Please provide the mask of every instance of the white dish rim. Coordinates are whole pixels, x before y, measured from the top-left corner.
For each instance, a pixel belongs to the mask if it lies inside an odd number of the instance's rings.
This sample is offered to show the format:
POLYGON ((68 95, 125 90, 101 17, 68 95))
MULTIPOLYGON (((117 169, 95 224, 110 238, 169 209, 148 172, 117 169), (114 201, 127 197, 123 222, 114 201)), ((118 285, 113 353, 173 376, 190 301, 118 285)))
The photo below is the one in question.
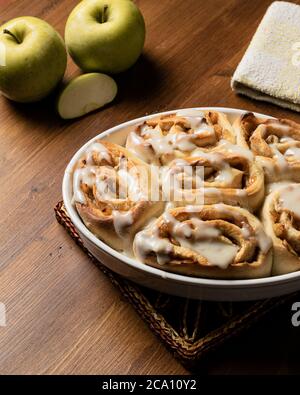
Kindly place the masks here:
POLYGON ((142 263, 115 250, 96 237, 84 224, 72 203, 68 193, 72 180, 72 176, 74 165, 81 156, 86 148, 94 141, 100 138, 104 138, 118 131, 123 128, 131 126, 142 122, 153 117, 170 114, 182 110, 209 110, 222 112, 226 114, 230 114, 234 113, 239 115, 249 112, 253 112, 256 116, 274 118, 271 116, 247 110, 223 107, 190 107, 165 111, 144 116, 130 120, 108 129, 100 133, 85 143, 82 147, 78 149, 69 162, 65 170, 62 185, 62 194, 65 207, 74 225, 87 239, 101 250, 126 264, 134 268, 161 278, 165 280, 182 283, 197 287, 204 285, 207 287, 230 287, 236 289, 252 288, 266 286, 272 286, 279 283, 285 283, 300 278, 300 271, 277 276, 254 279, 231 280, 213 279, 187 276, 170 272, 152 267, 142 263))

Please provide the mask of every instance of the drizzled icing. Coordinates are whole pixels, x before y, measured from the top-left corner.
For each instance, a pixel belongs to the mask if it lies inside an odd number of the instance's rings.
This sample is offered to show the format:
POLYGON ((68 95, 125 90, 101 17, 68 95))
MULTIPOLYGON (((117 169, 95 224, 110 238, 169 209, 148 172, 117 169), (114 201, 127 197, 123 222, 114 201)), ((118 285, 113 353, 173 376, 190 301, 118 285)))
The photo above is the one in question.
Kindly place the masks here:
POLYGON ((291 185, 291 182, 289 181, 278 181, 280 182, 269 183, 266 190, 267 194, 268 194, 281 189, 286 186, 291 185))
MULTIPOLYGON (((265 232, 263 227, 259 222, 255 227, 254 231, 255 233, 255 237, 257 238, 258 244, 263 254, 268 252, 270 248, 272 243, 270 238, 265 232)), ((229 216, 235 215, 236 216, 240 214, 236 213, 236 215, 233 211, 228 208, 228 206, 222 203, 219 203, 212 206, 218 211, 228 215, 229 216)), ((245 223, 243 223, 241 230, 244 238, 247 239, 253 236, 251 232, 249 232, 249 226, 245 223)))
POLYGON ((159 237, 157 230, 153 232, 150 232, 145 230, 138 233, 135 237, 135 243, 137 247, 136 254, 138 259, 143 262, 148 254, 152 252, 156 253, 156 257, 158 264, 163 265, 170 261, 170 254, 173 250, 173 246, 171 242, 167 239, 163 239, 159 237))
POLYGON ((295 139, 291 137, 287 136, 282 136, 284 137, 280 137, 279 142, 282 143, 291 142, 295 142, 295 139))
POLYGON ((224 163, 224 167, 220 170, 214 180, 216 183, 226 186, 230 186, 233 182, 235 178, 235 177, 238 173, 242 174, 241 172, 230 167, 229 164, 224 163))
POLYGON ((138 157, 148 163, 151 163, 153 155, 152 149, 151 149, 150 145, 145 145, 145 142, 143 138, 134 132, 130 132, 128 136, 128 141, 130 141, 130 150, 138 157))
POLYGON ((82 184, 86 184, 88 187, 92 187, 96 179, 96 167, 89 167, 85 168, 79 168, 74 171, 73 178, 73 202, 77 202, 82 204, 86 203, 86 199, 81 187, 82 184))
POLYGON ((73 177, 73 201, 84 204, 87 202, 84 194, 82 190, 82 184, 86 184, 89 188, 93 188, 97 199, 103 201, 107 201, 115 199, 124 199, 129 198, 134 201, 146 200, 147 196, 147 192, 140 187, 140 182, 143 177, 139 177, 139 172, 143 169, 134 166, 129 169, 126 157, 121 158, 117 167, 113 167, 111 155, 107 148, 102 144, 98 142, 93 142, 85 151, 85 167, 75 169, 73 177), (94 164, 94 155, 97 154, 97 161, 105 160, 106 163, 99 165, 94 164))
POLYGON ((222 233, 220 231, 212 226, 210 226, 204 221, 196 217, 192 217, 189 219, 189 223, 183 222, 178 221, 173 215, 166 211, 163 215, 164 222, 171 224, 172 228, 172 235, 180 237, 184 237, 189 238, 193 235, 194 238, 204 237, 207 238, 213 238, 218 236, 222 233))
POLYGON ((273 153, 273 156, 277 163, 280 170, 284 170, 286 169, 288 164, 286 159, 284 155, 280 152, 276 145, 277 144, 270 144, 270 147, 273 153))
POLYGON ((203 171, 202 167, 195 169, 186 161, 183 159, 178 159, 172 162, 171 166, 165 166, 160 168, 160 176, 163 196, 166 200, 170 200, 177 199, 178 201, 185 200, 185 201, 189 200, 193 201, 194 199, 192 192, 193 189, 203 189, 203 171))
POLYGON ((100 160, 102 159, 108 162, 109 164, 111 161, 111 157, 108 151, 104 145, 98 142, 94 142, 87 148, 85 152, 86 156, 86 161, 87 165, 90 165, 94 163, 92 157, 93 153, 97 153, 98 157, 100 160))
POLYGON ((268 144, 270 150, 265 156, 264 153, 263 146, 259 149, 258 160, 272 181, 275 171, 284 173, 289 170, 290 162, 300 162, 300 140, 299 142, 300 135, 297 137, 298 132, 293 130, 290 126, 277 123, 271 123, 268 125, 260 125, 257 129, 261 128, 261 136, 258 137, 258 141, 264 138, 264 144, 268 144), (268 135, 268 127, 275 129, 268 135))
POLYGON ((207 124, 204 113, 202 111, 198 110, 181 110, 176 113, 176 116, 183 117, 189 122, 195 134, 200 135, 204 133, 202 132, 210 132, 212 136, 213 135, 215 134, 214 129, 213 127, 207 124))
POLYGON ((222 269, 226 269, 233 261, 239 249, 240 248, 236 245, 215 240, 213 241, 205 240, 197 241, 192 243, 188 240, 184 239, 180 239, 181 245, 186 248, 188 248, 198 253, 205 258, 211 265, 216 266, 222 269))
MULTIPOLYGON (((240 247, 229 242, 230 241, 215 240, 222 235, 220 230, 195 217, 190 218, 189 223, 177 221, 168 211, 163 214, 164 222, 171 225, 171 236, 176 238, 181 246, 197 253, 207 260, 208 264, 225 269, 232 263, 240 247)), ((168 263, 171 259, 171 254, 175 248, 168 238, 160 238, 156 222, 151 227, 138 233, 135 238, 136 252, 139 259, 144 261, 148 253, 154 252, 158 263, 162 265, 168 263)))
POLYGON ((131 225, 133 224, 133 216, 131 212, 132 211, 123 212, 115 210, 113 210, 112 213, 113 221, 115 230, 118 235, 122 238, 126 237, 126 228, 131 225))
POLYGON ((291 147, 287 149, 284 154, 285 157, 292 157, 298 161, 300 161, 300 148, 298 147, 291 147))
POLYGON ((194 160, 177 159, 170 163, 168 167, 161 168, 161 178, 164 192, 168 192, 168 196, 174 196, 169 193, 175 191, 186 197, 182 200, 189 201, 193 201, 198 195, 198 205, 201 198, 203 202, 203 196, 222 196, 222 188, 230 188, 235 190, 236 196, 243 198, 247 196, 247 192, 243 186, 243 171, 231 166, 226 160, 224 153, 216 152, 199 152, 198 150, 197 155, 193 154, 194 160), (170 184, 173 189, 169 190, 170 184), (204 160, 208 161, 205 163, 201 162, 204 160))
MULTIPOLYGON (((141 127, 141 136, 148 135, 145 137, 144 144, 149 144, 153 149, 155 153, 160 156, 164 154, 170 154, 177 150, 189 152, 197 148, 197 144, 193 141, 200 133, 200 129, 194 130, 194 133, 188 133, 182 132, 170 133, 163 135, 158 127, 152 128, 146 125, 141 127)), ((209 126, 205 124, 206 126, 201 126, 201 132, 207 131, 211 131, 212 135, 214 133, 214 129, 209 126)), ((140 151, 140 155, 144 153, 140 151)), ((141 142, 139 140, 139 145, 141 142)))
POLYGON ((83 163, 84 167, 78 168, 74 170, 73 179, 73 203, 87 204, 87 196, 82 185, 88 186, 92 193, 89 198, 94 200, 96 204, 96 208, 104 205, 111 209, 108 212, 112 219, 115 231, 120 238, 126 239, 128 233, 127 228, 133 224, 134 220, 132 212, 128 207, 124 211, 122 208, 124 203, 129 200, 138 202, 146 199, 147 191, 143 191, 141 187, 138 167, 129 168, 126 157, 121 156, 118 164, 114 166, 109 150, 102 143, 94 142, 86 149, 83 163), (106 161, 102 164, 97 164, 103 160, 106 161), (120 206, 120 210, 115 207, 120 206))
MULTIPOLYGON (((169 231, 172 238, 176 239, 180 246, 195 252, 207 260, 208 264, 225 269, 233 262, 241 246, 232 243, 222 235, 222 231, 214 225, 191 214, 196 213, 201 211, 201 206, 187 206, 185 211, 191 213, 189 219, 183 222, 179 221, 167 210, 162 217, 163 222, 170 226, 169 231)), ((157 257, 157 261, 161 264, 165 264, 172 260, 172 253, 175 247, 168 238, 163 238, 159 237, 158 222, 154 222, 151 227, 139 233, 135 240, 136 250, 138 251, 139 259, 144 260, 149 253, 154 252, 157 257)), ((240 227, 241 234, 245 240, 256 240, 261 252, 265 254, 268 252, 271 246, 271 239, 266 234, 262 226, 258 221, 254 224, 250 224, 242 221, 240 227)), ((231 217, 233 216, 240 219, 241 215, 239 211, 235 212, 226 205, 221 203, 212 205, 212 208, 231 217)))
POLYGON ((260 248, 263 253, 267 253, 271 247, 272 243, 271 239, 265 232, 261 224, 256 230, 256 237, 258 241, 258 244, 260 248))
POLYGON ((221 138, 219 145, 220 150, 223 150, 228 152, 232 154, 236 154, 248 160, 248 161, 252 161, 254 158, 254 156, 252 152, 247 148, 242 147, 238 145, 233 144, 226 140, 222 139, 221 138))
POLYGON ((216 139, 215 131, 214 127, 208 124, 204 114, 199 111, 190 110, 188 111, 179 111, 176 116, 183 117, 188 121, 191 129, 189 132, 182 131, 174 125, 165 135, 158 124, 154 127, 150 126, 147 124, 141 125, 138 132, 131 132, 128 137, 126 145, 131 150, 139 157, 149 163, 153 160, 156 160, 163 155, 169 155, 174 153, 174 151, 186 152, 190 153, 198 147, 197 140, 203 136, 206 140, 208 138, 211 144, 215 143, 216 139), (156 158, 152 157, 156 154, 156 158))
POLYGON ((300 185, 291 185, 286 187, 279 190, 278 189, 279 199, 279 204, 282 209, 285 209, 290 211, 293 213, 300 219, 300 185))

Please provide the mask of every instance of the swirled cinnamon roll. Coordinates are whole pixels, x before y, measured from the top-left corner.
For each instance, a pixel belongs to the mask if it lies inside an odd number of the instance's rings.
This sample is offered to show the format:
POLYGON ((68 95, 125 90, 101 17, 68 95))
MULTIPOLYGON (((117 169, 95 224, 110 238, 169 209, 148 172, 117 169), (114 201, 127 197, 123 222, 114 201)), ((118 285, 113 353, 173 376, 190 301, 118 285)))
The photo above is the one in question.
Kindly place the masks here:
POLYGON ((126 148, 133 152, 136 156, 148 163, 159 165, 166 164, 176 158, 182 158, 190 155, 195 149, 200 148, 204 151, 210 150, 218 146, 221 141, 228 141, 235 144, 235 136, 232 127, 225 114, 213 111, 187 110, 182 110, 174 114, 166 115, 151 119, 146 121, 129 134, 126 143, 126 148))
POLYGON ((100 239, 115 249, 129 251, 134 234, 152 217, 161 214, 164 205, 162 201, 150 201, 149 180, 149 166, 122 147, 106 141, 99 141, 91 144, 74 168, 73 179, 73 201, 81 218, 87 227, 100 239))
POLYGON ((244 209, 221 204, 216 205, 194 206, 180 207, 166 211, 158 220, 136 235, 134 241, 134 252, 137 259, 142 262, 160 269, 187 275, 203 277, 236 279, 265 277, 270 275, 272 263, 272 244, 270 239, 265 233, 261 224, 257 218, 244 209))
POLYGON ((288 180, 300 182, 300 124, 286 119, 271 119, 257 117, 252 113, 247 113, 242 116, 235 122, 234 126, 237 136, 237 143, 242 146, 251 149, 257 160, 260 163, 264 170, 267 182, 274 182, 282 180, 288 180))
POLYGON ((300 270, 300 184, 290 184, 273 191, 267 197, 262 212, 262 220, 268 235, 272 238, 274 250, 273 275, 283 274, 300 270))
POLYGON ((224 151, 207 153, 199 151, 193 156, 183 159, 176 159, 167 166, 162 169, 162 182, 163 192, 166 196, 166 200, 175 201, 177 205, 182 206, 186 204, 213 204, 222 202, 231 205, 237 205, 255 211, 261 204, 264 197, 264 176, 262 168, 252 160, 251 151, 245 150, 247 152, 229 152, 224 151))

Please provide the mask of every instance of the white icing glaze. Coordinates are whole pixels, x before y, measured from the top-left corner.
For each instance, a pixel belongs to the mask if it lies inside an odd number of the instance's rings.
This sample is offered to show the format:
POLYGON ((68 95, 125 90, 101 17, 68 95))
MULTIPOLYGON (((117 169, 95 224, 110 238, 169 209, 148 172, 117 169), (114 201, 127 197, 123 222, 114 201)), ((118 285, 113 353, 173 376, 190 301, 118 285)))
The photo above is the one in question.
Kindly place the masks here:
MULTIPOLYGON (((217 266, 224 269, 228 267, 229 264, 233 262, 239 247, 230 243, 214 239, 221 235, 221 231, 202 220, 194 217, 190 218, 188 222, 181 222, 177 220, 168 212, 163 213, 163 220, 167 223, 171 225, 171 233, 172 237, 176 238, 182 247, 187 248, 199 254, 206 259, 210 265, 217 266)), ((139 259, 143 261, 148 253, 155 252, 159 264, 166 264, 170 259, 169 255, 173 248, 172 243, 167 239, 162 239, 158 237, 158 230, 155 223, 152 227, 137 234, 135 240, 136 251, 139 259)))
POLYGON ((247 190, 245 189, 236 189, 235 192, 236 196, 241 198, 245 198, 247 195, 247 190))
POLYGON ((100 175, 96 176, 95 184, 96 188, 96 197, 98 200, 105 201, 111 201, 109 200, 117 199, 117 187, 116 172, 110 168, 111 172, 111 177, 107 178, 104 176, 100 175))
POLYGON ((165 212, 163 215, 163 219, 165 223, 167 223, 171 224, 172 228, 172 235, 174 236, 191 237, 193 231, 189 224, 185 222, 181 222, 176 220, 169 212, 165 212))
POLYGON ((215 136, 215 132, 213 126, 208 125, 207 121, 206 121, 204 113, 199 110, 181 110, 176 113, 176 116, 183 117, 189 122, 195 134, 200 135, 204 133, 205 131, 205 135, 208 131, 212 136, 215 136))
POLYGON ((112 213, 113 221, 115 230, 118 235, 122 238, 126 237, 126 228, 133 224, 133 219, 132 212, 130 211, 123 212, 115 210, 113 210, 112 213))
POLYGON ((257 158, 256 156, 256 161, 261 165, 263 169, 269 176, 270 178, 274 173, 274 166, 272 162, 272 159, 270 158, 259 156, 257 158))
POLYGON ((129 144, 130 146, 128 147, 135 155, 141 159, 142 159, 148 163, 152 163, 151 162, 153 158, 153 151, 152 151, 150 146, 146 145, 144 139, 140 136, 134 132, 131 132, 128 137, 129 144))
MULTIPOLYGON (((268 252, 270 248, 272 243, 270 238, 265 232, 261 224, 259 222, 255 228, 255 233, 258 243, 259 246, 263 254, 268 252)), ((217 204, 214 204, 213 207, 220 212, 222 212, 226 214, 231 215, 237 216, 238 214, 232 211, 225 205, 221 203, 217 204)), ((251 236, 251 234, 247 228, 247 224, 244 224, 241 229, 242 233, 245 238, 247 238, 246 235, 251 236)))
POLYGON ((281 143, 291 142, 295 142, 296 140, 293 138, 288 136, 284 136, 280 138, 279 141, 281 143))
POLYGON ((106 162, 111 162, 111 157, 106 147, 102 144, 98 142, 94 142, 87 148, 85 152, 86 156, 86 161, 87 165, 89 165, 93 164, 92 155, 95 151, 97 153, 100 158, 100 160, 102 159, 108 161, 106 162))
POLYGON ((193 137, 193 135, 184 133, 177 133, 177 134, 173 136, 176 136, 176 138, 173 144, 173 146, 181 151, 188 151, 188 152, 192 151, 197 147, 191 140, 193 137))
POLYGON ((174 202, 167 202, 165 206, 165 211, 168 211, 174 208, 175 206, 174 202))
POLYGON ((256 232, 255 232, 259 247, 262 252, 262 253, 266 254, 270 249, 272 244, 271 238, 266 234, 262 226, 261 225, 257 227, 256 232))
POLYGON ((118 172, 119 182, 119 189, 123 196, 129 196, 132 201, 137 201, 141 199, 143 193, 142 192, 139 186, 139 183, 137 179, 137 175, 133 174, 132 175, 133 171, 129 171, 121 168, 118 172))
POLYGON ((215 196, 222 197, 222 193, 221 189, 220 189, 213 187, 204 187, 204 196, 211 197, 211 196, 215 196))
POLYGON ((280 170, 284 170, 286 169, 288 164, 285 157, 278 149, 276 145, 277 144, 271 144, 269 145, 272 150, 273 154, 273 158, 275 159, 280 170))
POLYGON ((83 192, 81 188, 81 184, 83 183, 89 186, 90 187, 92 187, 96 179, 95 174, 96 170, 95 167, 90 167, 86 168, 79 168, 74 171, 73 180, 73 202, 77 202, 82 204, 86 204, 86 199, 83 192))
POLYGON ((190 218, 188 222, 181 222, 177 220, 169 213, 165 213, 163 216, 164 221, 172 225, 171 235, 177 239, 182 246, 198 253, 206 259, 212 265, 222 268, 227 268, 228 266, 233 260, 239 248, 238 246, 215 239, 221 235, 221 231, 208 223, 198 218, 194 217, 190 218))
POLYGON ((276 182, 268 184, 267 183, 266 189, 266 193, 268 194, 275 191, 279 190, 286 186, 291 185, 291 182, 289 181, 279 181, 281 182, 276 182))
POLYGON ((252 235, 250 231, 249 226, 245 223, 244 223, 241 228, 241 232, 243 236, 245 239, 249 239, 251 236, 252 235))
POLYGON ((156 129, 147 129, 147 133, 150 137, 145 141, 150 144, 151 144, 156 154, 160 156, 160 155, 167 154, 172 154, 174 150, 174 143, 176 140, 176 134, 171 135, 173 134, 162 135, 159 129, 155 128, 156 129))
POLYGON ((202 211, 203 206, 199 205, 186 205, 185 207, 185 211, 188 213, 197 213, 202 211))
POLYGON ((221 213, 231 215, 229 216, 234 215, 232 211, 228 208, 228 206, 222 203, 217 203, 213 205, 213 208, 217 211, 221 213))
POLYGON ((170 261, 170 254, 173 250, 173 246, 171 242, 167 239, 163 239, 159 237, 156 231, 150 232, 145 230, 138 233, 137 234, 134 241, 136 254, 138 259, 143 262, 148 254, 152 252, 156 253, 156 257, 158 264, 163 265, 170 261))
POLYGON ((224 184, 224 186, 230 186, 234 180, 235 176, 235 173, 231 167, 226 163, 224 163, 224 167, 220 170, 214 180, 214 182, 221 183, 219 184, 224 184))
POLYGON ((182 237, 189 238, 193 235, 195 239, 200 238, 214 238, 220 235, 221 233, 219 230, 198 218, 194 217, 190 218, 188 223, 186 222, 181 222, 177 220, 168 212, 163 213, 163 218, 165 222, 171 224, 172 228, 171 234, 175 237, 182 237))
POLYGON ((163 196, 165 200, 175 200, 179 202, 183 200, 188 201, 194 201, 196 197, 200 204, 203 199, 203 193, 200 193, 203 189, 203 170, 202 166, 193 167, 187 162, 183 159, 178 159, 173 161, 171 165, 162 167, 160 173, 161 177, 161 181, 163 196), (194 190, 201 191, 196 196, 193 192, 194 190))
POLYGON ((233 244, 227 243, 221 241, 215 240, 212 241, 208 240, 203 240, 194 242, 184 239, 180 239, 179 241, 183 247, 187 248, 198 253, 202 256, 207 259, 208 263, 214 266, 216 266, 222 269, 226 269, 233 261, 239 249, 239 247, 233 244))
POLYGON ((177 110, 176 116, 181 117, 198 117, 202 119, 205 117, 203 111, 194 109, 183 109, 178 111, 177 110))
POLYGON ((193 133, 188 133, 180 132, 172 133, 172 130, 164 136, 159 127, 152 128, 147 125, 142 125, 140 129, 140 133, 143 138, 140 137, 135 133, 130 134, 131 143, 135 145, 132 149, 138 156, 146 160, 148 155, 144 148, 141 147, 141 144, 151 146, 157 155, 160 156, 164 154, 172 154, 176 150, 187 152, 191 152, 197 148, 197 144, 195 144, 193 140, 200 136, 209 134, 213 137, 215 136, 215 132, 213 126, 208 125, 203 113, 197 111, 197 115, 193 112, 187 111, 189 112, 178 112, 177 115, 182 116, 189 122, 193 133), (184 114, 190 114, 188 115, 182 115, 184 114))
POLYGON ((221 139, 219 143, 219 148, 226 151, 230 153, 236 154, 247 159, 247 160, 252 161, 254 157, 253 153, 248 149, 235 144, 233 144, 226 140, 222 139, 221 139))
POLYGON ((300 148, 298 147, 291 147, 287 149, 284 154, 285 157, 293 157, 298 161, 300 161, 300 148))
POLYGON ((279 203, 282 208, 290 211, 295 214, 299 219, 300 217, 300 184, 294 185, 296 184, 294 184, 279 190, 279 203))
POLYGON ((195 158, 199 158, 205 159, 211 163, 212 164, 220 166, 224 163, 224 157, 221 153, 217 152, 205 152, 200 149, 197 149, 193 151, 190 156, 195 158))

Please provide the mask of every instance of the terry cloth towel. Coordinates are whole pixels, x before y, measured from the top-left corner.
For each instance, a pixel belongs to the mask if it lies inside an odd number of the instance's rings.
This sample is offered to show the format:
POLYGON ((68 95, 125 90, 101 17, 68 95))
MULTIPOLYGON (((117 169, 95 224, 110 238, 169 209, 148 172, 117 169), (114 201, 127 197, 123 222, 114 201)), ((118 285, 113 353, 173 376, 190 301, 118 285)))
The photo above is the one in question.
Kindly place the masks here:
POLYGON ((300 6, 287 2, 276 1, 269 7, 258 28, 245 54, 237 68, 232 78, 231 83, 232 89, 238 93, 243 94, 255 99, 271 102, 271 103, 300 112, 300 6))

